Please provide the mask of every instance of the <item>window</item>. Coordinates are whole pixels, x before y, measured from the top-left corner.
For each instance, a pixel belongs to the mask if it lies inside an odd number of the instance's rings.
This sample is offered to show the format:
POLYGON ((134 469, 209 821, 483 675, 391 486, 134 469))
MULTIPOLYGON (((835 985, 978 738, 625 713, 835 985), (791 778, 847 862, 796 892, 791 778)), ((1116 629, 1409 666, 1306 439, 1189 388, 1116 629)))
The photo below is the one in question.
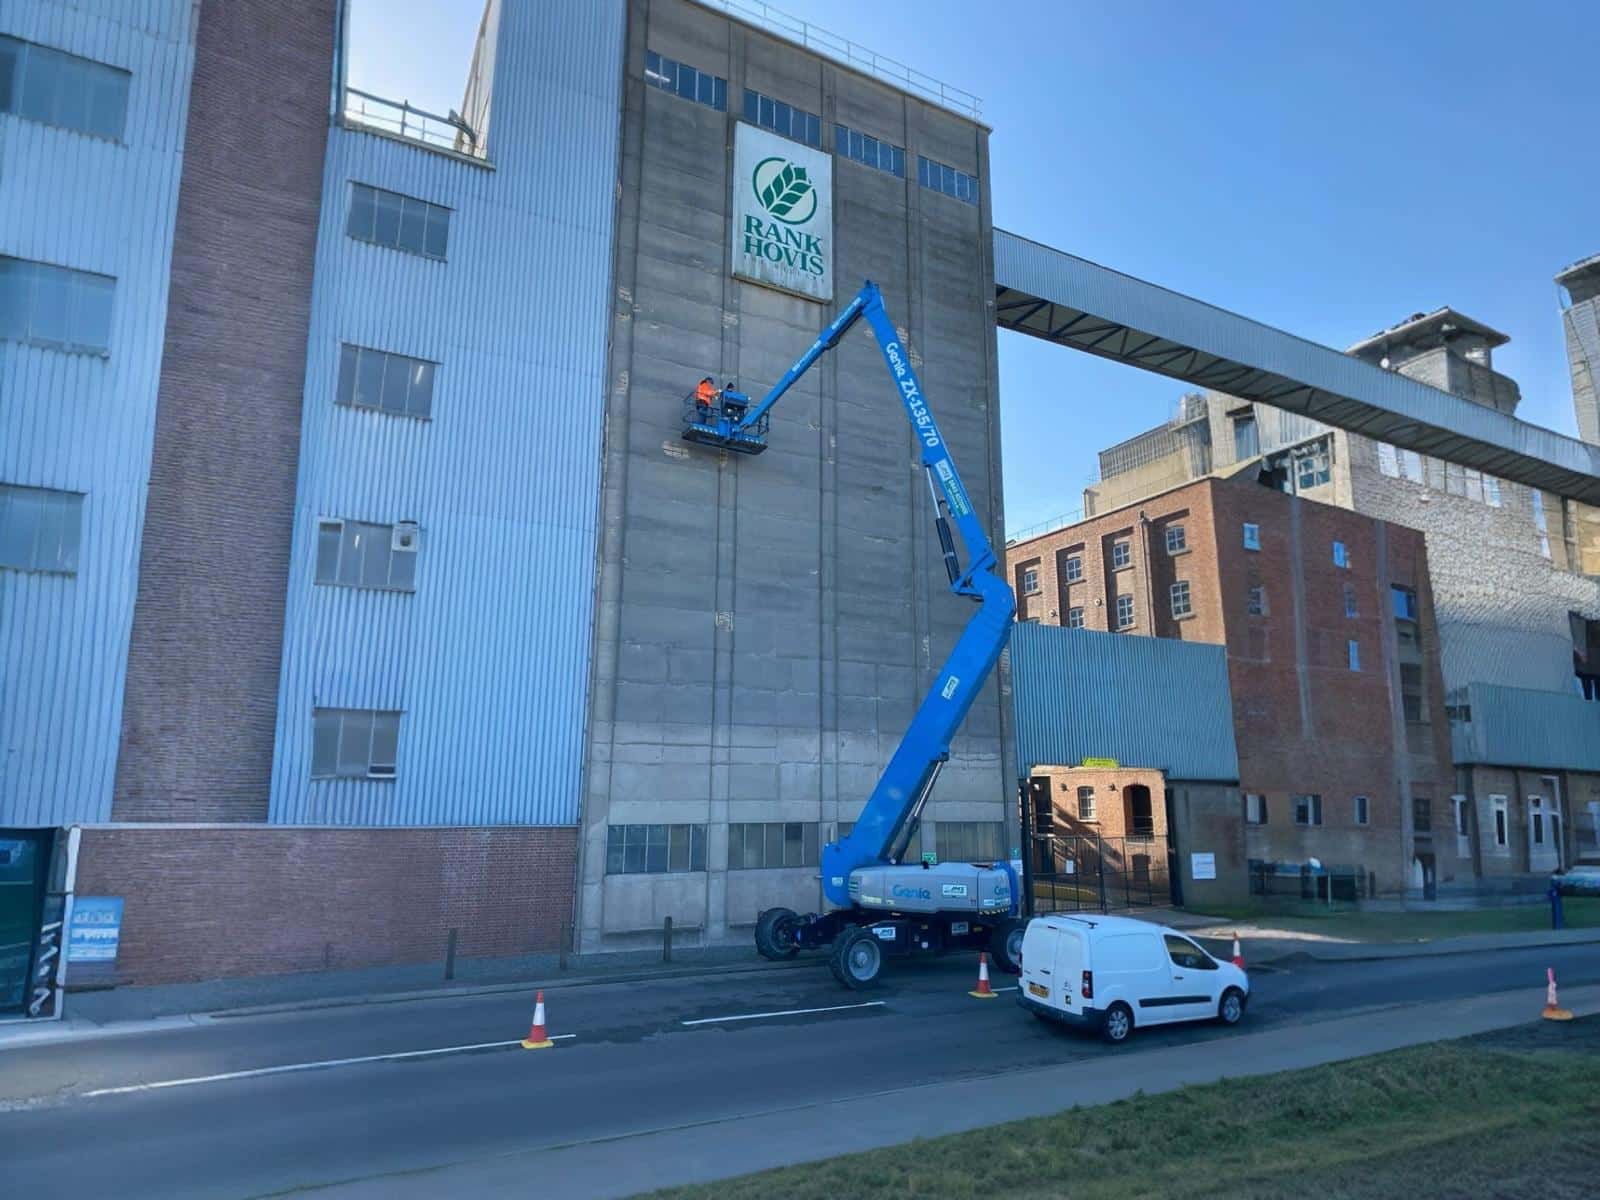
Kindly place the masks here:
POLYGON ((1022 589, 1025 594, 1033 594, 1039 592, 1038 571, 1038 566, 1028 566, 1022 570, 1022 589))
POLYGON ((1332 544, 1332 561, 1337 567, 1348 569, 1349 561, 1345 543, 1336 539, 1332 544))
POLYGON ((131 74, 125 70, 7 36, 0 36, 0 112, 116 141, 123 137, 131 74))
POLYGON ((1417 618, 1416 594, 1412 589, 1397 585, 1391 585, 1391 598, 1393 613, 1396 619, 1415 622, 1417 618))
POLYGON ((1260 452, 1258 428, 1254 413, 1235 414, 1232 419, 1236 461, 1244 461, 1258 456, 1260 452))
POLYGON ((1551 550, 1548 535, 1548 528, 1544 503, 1542 492, 1536 489, 1530 489, 1531 500, 1534 522, 1540 554, 1547 559, 1551 557, 1551 550))
POLYGON ((1360 646, 1358 640, 1350 639, 1347 643, 1347 656, 1349 671, 1360 671, 1360 646))
POLYGON ((936 851, 939 862, 996 862, 1006 859, 1003 842, 1004 828, 1000 822, 963 821, 940 821, 936 828, 936 851))
POLYGON ((1426 484, 1426 477, 1422 458, 1417 452, 1409 450, 1400 451, 1400 460, 1401 474, 1406 480, 1421 484, 1426 484))
POLYGON ((381 411, 395 415, 425 418, 430 417, 436 364, 430 361, 344 343, 342 347, 335 400, 337 404, 381 411))
POLYGON ((1248 592, 1247 611, 1248 615, 1257 616, 1267 615, 1268 609, 1266 590, 1263 585, 1251 585, 1248 592))
POLYGON ((1353 803, 1355 824, 1363 826, 1369 824, 1369 802, 1367 796, 1361 795, 1354 797, 1353 803))
POLYGON ((1344 614, 1346 618, 1355 618, 1359 616, 1358 599, 1356 591, 1353 585, 1347 584, 1343 586, 1344 614))
POLYGON ((1487 505, 1498 508, 1502 506, 1502 498, 1501 485, 1499 479, 1488 475, 1483 475, 1483 486, 1484 500, 1487 505))
POLYGON ((814 867, 818 865, 818 827, 816 822, 773 822, 769 823, 730 823, 728 827, 728 869, 758 869, 796 867, 814 867))
POLYGON ((1422 667, 1418 664, 1402 663, 1400 667, 1403 711, 1405 720, 1410 723, 1422 723, 1428 721, 1424 699, 1422 677, 1422 667))
POLYGON ((83 494, 0 483, 0 568, 63 574, 77 574, 81 534, 83 494))
POLYGON ((1395 446, 1380 441, 1377 445, 1377 455, 1379 470, 1383 475, 1394 478, 1398 478, 1400 473, 1398 454, 1395 446))
POLYGON ((608 826, 606 874, 630 874, 705 871, 705 827, 697 824, 632 824, 608 826))
POLYGON ((352 194, 346 232, 351 238, 429 258, 445 260, 451 210, 440 205, 360 183, 352 183, 352 194))
POLYGON ((26 342, 63 350, 104 355, 109 353, 115 278, 28 260, 0 256, 0 340, 26 342))
POLYGON ((1266 798, 1263 794, 1245 793, 1245 817, 1246 823, 1256 825, 1266 825, 1268 821, 1268 811, 1266 798))
POLYGON ((1165 531, 1165 540, 1167 552, 1171 554, 1178 554, 1187 550, 1186 535, 1185 527, 1180 524, 1168 526, 1165 531))
POLYGON ((1084 628, 1084 609, 1081 607, 1072 607, 1068 609, 1066 626, 1071 629, 1080 629, 1084 628))
POLYGON ((1480 472, 1471 468, 1465 468, 1465 493, 1467 498, 1480 502, 1484 500, 1483 478, 1480 472))
POLYGON ((1307 452, 1296 456, 1295 463, 1297 490, 1304 490, 1328 484, 1331 478, 1329 449, 1325 440, 1318 443, 1307 452))
POLYGON ((813 147, 820 147, 820 120, 819 116, 747 88, 744 93, 744 116, 747 121, 813 147))
POLYGON ((918 155, 919 183, 924 187, 973 205, 978 204, 978 187, 976 177, 949 166, 918 155))
POLYGON ((1117 629, 1124 629, 1132 627, 1134 623, 1134 601, 1132 595, 1124 594, 1116 597, 1117 629))
POLYGON ((1412 800, 1413 812, 1413 823, 1414 831, 1420 833, 1431 832, 1432 828, 1431 819, 1431 797, 1414 796, 1412 800))
POLYGON ((1196 970, 1218 970, 1217 963, 1194 943, 1178 935, 1166 934, 1164 940, 1169 956, 1174 966, 1196 970))
POLYGON ((1528 798, 1531 840, 1534 846, 1543 846, 1545 841, 1544 816, 1541 797, 1534 796, 1528 798))
POLYGON ((905 170, 905 152, 903 148, 851 129, 843 125, 835 125, 835 150, 839 155, 904 179, 905 170))
POLYGON ((354 709, 314 708, 313 713, 312 778, 364 778, 393 779, 396 774, 398 732, 401 713, 394 711, 354 709))
POLYGON ((1490 800, 1493 813, 1495 845, 1497 849, 1508 849, 1508 838, 1507 797, 1502 795, 1491 795, 1490 800))
POLYGON ((646 56, 645 80, 647 84, 677 95, 682 98, 702 104, 723 113, 727 108, 727 81, 665 57, 648 50, 646 56))
POLYGON ((1244 523, 1242 527, 1243 547, 1248 550, 1259 551, 1261 547, 1259 525, 1254 523, 1244 523))
POLYGON ((1173 583, 1170 587, 1170 596, 1172 616, 1176 619, 1192 615, 1190 588, 1190 581, 1180 580, 1173 583))
POLYGON ((1064 577, 1068 583, 1081 581, 1083 577, 1083 561, 1081 555, 1072 555, 1065 558, 1064 577))
POLYGON ((1463 795, 1457 795, 1452 798, 1455 826, 1458 837, 1465 838, 1469 835, 1468 799, 1463 795))
POLYGON ((1322 822, 1322 809, 1321 796, 1317 794, 1301 794, 1293 796, 1294 810, 1294 821, 1296 825, 1307 826, 1320 826, 1322 822))
POLYGON ((417 539, 415 526, 395 526, 336 519, 319 520, 315 580, 316 584, 411 592, 414 588, 417 539))
POLYGON ((1120 540, 1113 543, 1112 548, 1112 563, 1113 569, 1122 569, 1131 566, 1131 542, 1124 540, 1120 540))
POLYGON ((1077 787, 1077 802, 1078 816, 1080 820, 1089 821, 1096 820, 1095 792, 1093 787, 1085 785, 1077 787))

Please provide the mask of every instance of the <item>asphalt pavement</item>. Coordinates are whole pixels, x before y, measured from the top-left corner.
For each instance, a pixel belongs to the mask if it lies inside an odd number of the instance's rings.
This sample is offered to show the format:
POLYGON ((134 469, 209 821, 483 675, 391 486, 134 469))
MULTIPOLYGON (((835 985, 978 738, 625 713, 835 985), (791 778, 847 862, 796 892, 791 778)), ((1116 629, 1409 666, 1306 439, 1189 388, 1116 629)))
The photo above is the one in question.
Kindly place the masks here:
MULTIPOLYGON (((1068 1063, 1116 1072, 1118 1050, 1030 1018, 1004 994, 997 1002, 970 999, 974 963, 953 959, 894 967, 879 987, 861 993, 840 990, 822 964, 650 981, 551 984, 545 991, 553 1050, 523 1051, 517 1043, 531 1020, 531 990, 204 1020, 120 1037, 11 1048, 0 1053, 0 1139, 6 1146, 6 1191, 16 1195, 208 1197, 261 1196, 344 1183, 381 1196, 409 1180, 413 1194, 462 1194, 426 1172, 453 1164, 502 1164, 497 1194, 552 1195, 535 1164, 519 1169, 517 1155, 542 1148, 603 1146, 603 1155, 621 1162, 652 1136, 650 1181, 713 1177, 719 1124, 763 1116, 782 1125, 782 1114, 879 1096, 983 1082, 990 1088, 1068 1063)), ((1542 1002, 1545 967, 1554 966, 1565 988, 1600 983, 1600 948, 1588 945, 1340 964, 1302 964, 1254 973, 1252 1001, 1243 1032, 1202 1025, 1140 1031, 1134 1040, 1140 1062, 1159 1073, 1164 1051, 1227 1068, 1250 1035, 1279 1031, 1288 1048, 1356 1013, 1427 1034, 1430 1007, 1509 991, 1531 1019, 1542 1002)), ((804 1148, 814 1155, 828 1152, 809 1138, 804 1148)))

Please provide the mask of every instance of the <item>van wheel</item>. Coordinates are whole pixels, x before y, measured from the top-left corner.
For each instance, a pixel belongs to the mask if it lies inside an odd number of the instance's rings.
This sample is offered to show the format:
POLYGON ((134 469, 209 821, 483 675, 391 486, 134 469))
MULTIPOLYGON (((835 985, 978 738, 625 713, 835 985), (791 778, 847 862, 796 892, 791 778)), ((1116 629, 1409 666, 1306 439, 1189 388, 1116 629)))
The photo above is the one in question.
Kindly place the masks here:
POLYGON ((772 908, 760 913, 755 931, 755 942, 758 952, 762 957, 774 961, 786 961, 794 958, 799 952, 794 940, 799 918, 793 911, 785 908, 772 908))
POLYGON ((1107 1010, 1101 1032, 1105 1041, 1114 1044, 1121 1044, 1127 1040, 1133 1029, 1133 1017, 1131 1009, 1125 1003, 1117 1002, 1107 1010))
POLYGON ((1219 1003, 1218 1018, 1224 1025, 1232 1026, 1237 1024, 1243 1016, 1245 1004, 1244 997, 1241 991, 1236 988, 1229 988, 1224 993, 1219 1003))
POLYGON ((883 958, 882 948, 868 929, 858 926, 845 931, 835 940, 830 949, 829 964, 831 971, 840 984, 853 990, 866 988, 876 981, 881 970, 883 958))
POLYGON ((1014 919, 1003 921, 992 929, 989 942, 989 953, 997 969, 1013 975, 1021 973, 1021 950, 1026 927, 1024 922, 1014 919))

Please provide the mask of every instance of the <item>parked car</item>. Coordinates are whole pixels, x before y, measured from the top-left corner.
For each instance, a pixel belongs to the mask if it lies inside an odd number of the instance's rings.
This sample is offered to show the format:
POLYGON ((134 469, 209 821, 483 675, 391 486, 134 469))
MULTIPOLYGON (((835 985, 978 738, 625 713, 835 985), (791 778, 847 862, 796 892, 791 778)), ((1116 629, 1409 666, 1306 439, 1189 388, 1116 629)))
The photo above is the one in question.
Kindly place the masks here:
POLYGON ((1553 873, 1550 881, 1562 895, 1600 895, 1600 860, 1590 859, 1581 859, 1564 870, 1553 873))
POLYGON ((1030 920, 1023 937, 1018 1002, 1038 1017, 1092 1030, 1114 1044, 1124 1042, 1136 1027, 1213 1018, 1231 1026, 1241 1020, 1250 996, 1247 973, 1230 962, 1217 960, 1178 930, 1129 917, 1055 914, 1030 920))

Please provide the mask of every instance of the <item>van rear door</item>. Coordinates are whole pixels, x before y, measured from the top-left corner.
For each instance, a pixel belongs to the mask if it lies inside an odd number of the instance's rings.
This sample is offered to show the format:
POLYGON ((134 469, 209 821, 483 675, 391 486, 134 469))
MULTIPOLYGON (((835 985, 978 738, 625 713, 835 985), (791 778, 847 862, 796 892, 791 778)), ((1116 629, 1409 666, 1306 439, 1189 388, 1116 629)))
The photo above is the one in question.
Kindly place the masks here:
POLYGON ((1033 919, 1026 928, 1022 948, 1022 967, 1018 982, 1023 994, 1033 1001, 1061 1007, 1061 1000, 1058 989, 1054 985, 1054 960, 1059 931, 1042 919, 1033 919))
POLYGON ((1081 1013, 1087 1003, 1081 995, 1081 981, 1085 963, 1085 936, 1083 931, 1067 926, 1060 931, 1056 944, 1052 967, 1053 975, 1060 999, 1059 1006, 1075 1014, 1081 1013))

